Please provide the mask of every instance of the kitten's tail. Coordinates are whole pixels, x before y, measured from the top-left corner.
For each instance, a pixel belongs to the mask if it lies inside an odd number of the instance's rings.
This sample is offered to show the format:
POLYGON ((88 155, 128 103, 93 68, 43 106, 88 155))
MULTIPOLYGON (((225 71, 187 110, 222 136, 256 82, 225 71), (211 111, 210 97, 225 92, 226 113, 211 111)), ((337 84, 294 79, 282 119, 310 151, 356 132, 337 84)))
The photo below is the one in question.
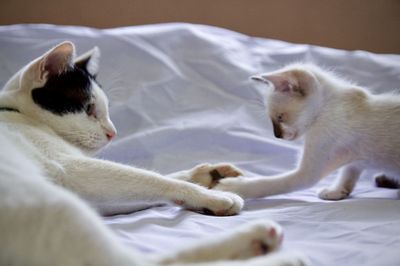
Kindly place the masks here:
POLYGON ((375 183, 377 187, 393 189, 397 189, 400 188, 400 182, 397 180, 393 178, 387 177, 386 175, 382 174, 375 176, 375 183))

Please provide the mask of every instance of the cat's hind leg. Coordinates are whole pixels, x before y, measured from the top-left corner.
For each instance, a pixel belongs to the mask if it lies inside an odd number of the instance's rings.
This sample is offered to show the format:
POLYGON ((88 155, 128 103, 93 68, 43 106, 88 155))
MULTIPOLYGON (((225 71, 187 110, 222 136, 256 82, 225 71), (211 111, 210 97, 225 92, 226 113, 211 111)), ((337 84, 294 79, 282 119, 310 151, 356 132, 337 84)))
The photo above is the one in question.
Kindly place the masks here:
POLYGON ((357 167, 353 165, 348 165, 343 168, 339 176, 335 181, 334 184, 327 188, 322 189, 318 194, 319 198, 326 200, 340 200, 348 197, 353 190, 356 183, 362 171, 357 167))
POLYGON ((277 224, 271 221, 261 221, 247 224, 238 228, 231 232, 215 236, 211 238, 207 238, 195 246, 182 250, 175 254, 165 257, 156 259, 162 264, 206 262, 221 260, 232 260, 237 259, 241 260, 250 258, 256 256, 263 255, 277 250, 280 246, 283 239, 283 232, 281 227, 277 224))
POLYGON ((237 177, 243 175, 242 171, 233 165, 229 163, 218 163, 216 164, 204 163, 196 166, 191 169, 181 171, 167 175, 168 178, 173 178, 182 180, 197 184, 211 189, 212 188, 219 183, 219 179, 220 180, 227 177, 237 177))

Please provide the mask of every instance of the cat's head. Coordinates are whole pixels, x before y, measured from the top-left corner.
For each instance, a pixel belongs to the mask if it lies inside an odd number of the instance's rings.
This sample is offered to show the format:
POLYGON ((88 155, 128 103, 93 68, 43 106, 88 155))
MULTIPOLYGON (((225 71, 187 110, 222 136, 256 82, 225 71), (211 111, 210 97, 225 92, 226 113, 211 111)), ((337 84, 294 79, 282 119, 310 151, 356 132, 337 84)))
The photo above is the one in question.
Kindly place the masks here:
POLYGON ((116 130, 110 119, 108 109, 108 99, 95 79, 98 71, 98 63, 101 51, 96 47, 76 59, 74 45, 70 42, 63 42, 31 62, 14 75, 7 83, 2 92, 8 96, 10 106, 37 121, 44 123, 52 129, 60 136, 69 142, 88 152, 94 152, 108 143, 116 134, 116 130))
POLYGON ((290 140, 296 139, 304 134, 312 124, 319 112, 320 102, 318 88, 319 82, 314 73, 313 66, 298 64, 294 64, 276 71, 252 76, 251 79, 265 84, 268 86, 265 99, 268 112, 272 122, 275 137, 290 140))

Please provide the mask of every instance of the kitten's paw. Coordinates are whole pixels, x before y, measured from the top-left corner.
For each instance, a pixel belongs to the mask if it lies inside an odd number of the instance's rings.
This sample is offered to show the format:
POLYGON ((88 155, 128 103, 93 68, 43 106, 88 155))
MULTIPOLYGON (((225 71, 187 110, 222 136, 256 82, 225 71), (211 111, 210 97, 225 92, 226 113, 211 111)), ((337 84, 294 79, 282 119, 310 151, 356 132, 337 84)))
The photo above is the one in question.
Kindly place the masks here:
POLYGON ((206 163, 202 164, 196 166, 189 171, 190 177, 188 181, 201 185, 208 188, 212 188, 219 183, 220 180, 229 177, 235 177, 239 176, 243 174, 240 169, 231 164, 227 163, 211 164, 206 163))
MULTIPOLYGON (((205 190, 206 193, 202 194, 199 198, 194 197, 190 200, 183 201, 179 201, 178 205, 182 205, 188 209, 198 212, 212 215, 221 216, 228 216, 238 214, 241 210, 243 208, 244 202, 242 198, 235 194, 227 192, 216 191, 210 190, 205 190)), ((177 203, 177 201, 174 202, 177 203)))
POLYGON ((341 200, 349 196, 350 193, 344 188, 340 189, 324 188, 318 194, 319 198, 325 200, 341 200))
POLYGON ((220 181, 213 189, 215 190, 232 192, 239 195, 243 197, 246 197, 245 189, 247 180, 247 178, 239 177, 237 178, 227 178, 220 180, 220 181))

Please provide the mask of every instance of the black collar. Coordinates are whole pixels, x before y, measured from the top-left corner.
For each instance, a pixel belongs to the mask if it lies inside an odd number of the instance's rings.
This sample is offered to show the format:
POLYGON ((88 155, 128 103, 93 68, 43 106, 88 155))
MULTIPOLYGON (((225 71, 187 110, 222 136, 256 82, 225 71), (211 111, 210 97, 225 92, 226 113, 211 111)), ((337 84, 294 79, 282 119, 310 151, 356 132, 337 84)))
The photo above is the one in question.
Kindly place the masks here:
POLYGON ((19 114, 19 110, 13 108, 7 107, 0 107, 0 111, 5 111, 18 112, 19 114))

